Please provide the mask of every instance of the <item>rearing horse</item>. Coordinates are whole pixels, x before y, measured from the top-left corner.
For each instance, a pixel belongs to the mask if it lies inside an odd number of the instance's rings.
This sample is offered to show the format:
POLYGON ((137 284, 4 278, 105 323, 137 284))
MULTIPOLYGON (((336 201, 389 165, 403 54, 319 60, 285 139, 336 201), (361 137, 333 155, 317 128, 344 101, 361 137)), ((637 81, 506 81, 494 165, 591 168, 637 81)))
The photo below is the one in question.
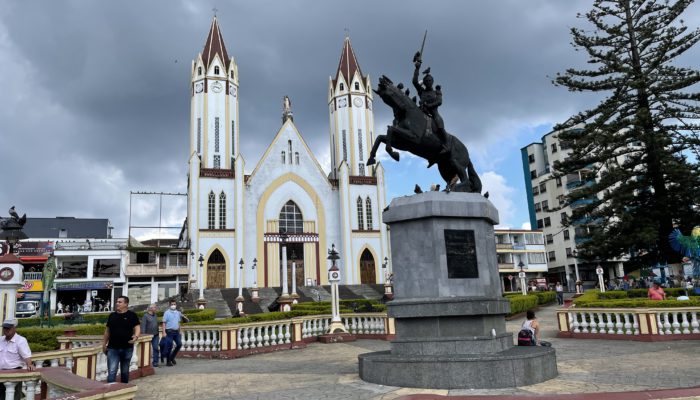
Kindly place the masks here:
POLYGON ((377 135, 366 165, 371 165, 375 163, 376 151, 381 143, 385 143, 385 149, 392 158, 399 162, 399 153, 392 148, 408 151, 431 162, 437 163, 440 174, 447 184, 447 188, 452 191, 481 193, 482 183, 474 168, 465 145, 453 135, 448 133, 446 143, 449 153, 445 156, 439 157, 442 145, 439 139, 432 133, 434 129, 432 118, 428 116, 386 76, 381 76, 379 80, 378 89, 373 91, 381 97, 383 101, 393 109, 394 117, 393 125, 388 127, 386 135, 377 135), (460 183, 456 184, 455 176, 459 178, 460 183))

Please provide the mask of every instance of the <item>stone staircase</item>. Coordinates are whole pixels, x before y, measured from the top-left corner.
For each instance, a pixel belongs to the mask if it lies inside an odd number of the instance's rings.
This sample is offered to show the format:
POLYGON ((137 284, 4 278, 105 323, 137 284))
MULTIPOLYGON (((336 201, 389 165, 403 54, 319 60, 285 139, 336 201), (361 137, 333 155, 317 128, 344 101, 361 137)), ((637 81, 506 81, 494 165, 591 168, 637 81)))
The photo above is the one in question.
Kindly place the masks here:
POLYGON ((345 287, 357 295, 356 299, 357 298, 374 299, 378 300, 383 298, 384 292, 383 285, 381 285, 382 289, 378 292, 375 286, 381 286, 379 285, 365 285, 345 285, 345 287))
POLYGON ((327 292, 323 287, 315 286, 302 286, 297 288, 298 292, 301 296, 300 301, 303 299, 309 299, 304 301, 330 301, 331 297, 330 292, 327 292))

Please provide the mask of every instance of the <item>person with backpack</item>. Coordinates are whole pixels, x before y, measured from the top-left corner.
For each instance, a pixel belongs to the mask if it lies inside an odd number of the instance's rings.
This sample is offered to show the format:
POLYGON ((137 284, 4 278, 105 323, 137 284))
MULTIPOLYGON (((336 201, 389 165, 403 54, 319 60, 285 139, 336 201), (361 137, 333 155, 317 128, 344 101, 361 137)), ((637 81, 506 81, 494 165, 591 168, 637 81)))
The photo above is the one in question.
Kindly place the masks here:
POLYGON ((540 330, 539 324, 536 318, 534 311, 528 310, 526 313, 526 319, 523 323, 520 331, 518 334, 518 346, 535 346, 539 344, 540 330))

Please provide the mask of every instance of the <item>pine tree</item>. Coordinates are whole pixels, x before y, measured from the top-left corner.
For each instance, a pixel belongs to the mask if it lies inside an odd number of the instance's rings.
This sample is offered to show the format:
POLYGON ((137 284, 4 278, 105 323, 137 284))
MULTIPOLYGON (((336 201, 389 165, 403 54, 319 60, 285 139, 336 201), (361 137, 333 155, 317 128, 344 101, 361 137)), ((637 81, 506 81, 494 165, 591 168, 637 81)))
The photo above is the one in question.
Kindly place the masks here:
POLYGON ((571 69, 556 76, 553 83, 575 92, 600 92, 606 96, 597 106, 579 113, 557 128, 562 130, 558 137, 573 148, 568 160, 553 165, 557 176, 583 172, 596 177, 590 184, 571 192, 565 201, 574 209, 568 224, 576 228, 580 235, 591 239, 578 245, 579 252, 590 258, 611 259, 630 255, 632 264, 647 265, 657 262, 674 262, 680 257, 670 249, 668 237, 675 225, 685 231, 700 223, 700 172, 698 166, 700 159, 700 94, 693 91, 700 80, 700 73, 692 68, 674 66, 673 62, 700 40, 700 29, 689 30, 680 17, 693 0, 662 1, 652 0, 595 0, 591 11, 578 17, 587 19, 594 27, 593 31, 571 28, 574 49, 587 52, 589 69, 571 69))

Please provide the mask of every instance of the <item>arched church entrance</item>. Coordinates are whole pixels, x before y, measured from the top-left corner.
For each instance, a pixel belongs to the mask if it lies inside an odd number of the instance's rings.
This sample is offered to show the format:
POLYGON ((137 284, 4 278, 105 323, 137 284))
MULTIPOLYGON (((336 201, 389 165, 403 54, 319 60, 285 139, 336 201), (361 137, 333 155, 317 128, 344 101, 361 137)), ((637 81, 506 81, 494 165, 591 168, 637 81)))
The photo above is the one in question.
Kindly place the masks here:
POLYGON ((286 250, 287 268, 287 280, 288 290, 291 294, 292 283, 292 279, 296 280, 296 285, 300 286, 304 285, 304 246, 301 235, 303 234, 303 216, 300 209, 294 201, 290 200, 282 207, 279 216, 279 233, 288 236, 284 246, 280 246, 280 277, 284 276, 282 270, 284 268, 282 255, 282 251, 286 250), (293 269, 295 269, 296 276, 293 275, 293 269))
POLYGON ((375 261, 369 249, 365 249, 361 255, 360 260, 360 266, 361 284, 372 284, 376 283, 375 261))
POLYGON ((211 254, 207 262, 207 288, 212 289, 220 289, 225 288, 226 266, 226 262, 222 253, 216 248, 211 254))

